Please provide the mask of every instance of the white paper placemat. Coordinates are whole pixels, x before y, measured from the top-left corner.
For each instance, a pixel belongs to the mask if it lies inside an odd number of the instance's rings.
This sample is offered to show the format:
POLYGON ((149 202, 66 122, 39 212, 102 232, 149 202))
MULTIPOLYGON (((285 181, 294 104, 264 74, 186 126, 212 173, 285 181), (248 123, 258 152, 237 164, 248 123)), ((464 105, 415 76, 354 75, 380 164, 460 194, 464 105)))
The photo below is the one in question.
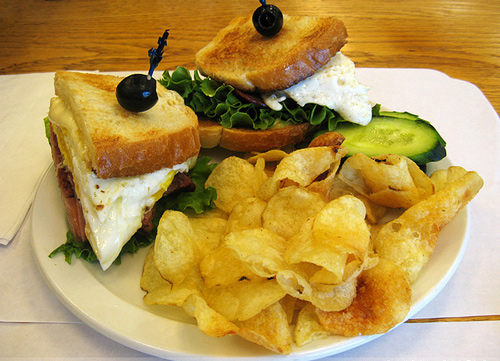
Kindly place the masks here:
POLYGON ((50 99, 54 93, 52 72, 41 74, 13 75, 0 76, 0 132, 2 139, 0 143, 0 244, 8 244, 17 232, 24 219, 33 199, 42 174, 50 162, 51 158, 49 145, 45 136, 43 119, 47 114, 50 99))
MULTIPOLYGON (((2 294, 0 305, 0 357, 41 358, 61 357, 67 359, 86 356, 77 351, 90 347, 95 349, 90 355, 103 359, 119 359, 123 357, 153 359, 108 340, 83 324, 64 307, 44 282, 31 255, 29 223, 14 237, 28 209, 37 183, 50 161, 50 149, 44 134, 43 123, 53 91, 52 74, 28 74, 24 75, 0 76, 0 130, 7 141, 0 143, 0 158, 1 236, 12 241, 6 246, 0 246, 0 287, 2 294), (22 342, 29 346, 20 351, 22 342)), ((415 318, 500 314, 500 243, 498 239, 498 226, 500 218, 496 209, 500 201, 500 120, 491 105, 480 91, 473 84, 450 78, 439 72, 421 69, 359 69, 359 79, 367 85, 384 84, 384 87, 374 87, 370 94, 373 100, 390 109, 413 112, 432 122, 448 142, 448 153, 456 163, 470 170, 477 170, 485 181, 485 186, 471 204, 471 231, 468 246, 462 262, 453 278, 441 293, 425 308, 417 314, 415 318), (429 92, 420 97, 412 97, 415 90, 424 87, 429 92), (441 122, 445 115, 457 120, 453 123, 441 122), (446 107, 433 107, 434 101, 445 102, 446 107)), ((485 322, 426 324, 406 324, 367 345, 330 358, 359 360, 366 359, 395 360, 418 359, 432 360, 453 359, 498 359, 499 349, 500 321, 485 322)))

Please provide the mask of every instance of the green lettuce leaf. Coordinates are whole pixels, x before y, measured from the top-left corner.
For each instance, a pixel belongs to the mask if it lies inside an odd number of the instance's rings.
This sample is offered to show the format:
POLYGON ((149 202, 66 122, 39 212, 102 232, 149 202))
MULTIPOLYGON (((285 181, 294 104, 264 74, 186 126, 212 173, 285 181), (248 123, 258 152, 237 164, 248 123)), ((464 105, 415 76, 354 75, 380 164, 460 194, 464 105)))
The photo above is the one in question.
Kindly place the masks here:
POLYGON ((44 120, 44 124, 45 134, 50 146, 50 122, 48 117, 45 117, 44 120))
POLYGON ((59 253, 63 253, 65 257, 67 263, 71 264, 72 256, 75 255, 76 257, 84 260, 90 262, 97 260, 97 258, 89 243, 77 241, 71 231, 68 231, 66 235, 66 243, 62 244, 49 254, 50 259, 59 253))
POLYGON ((215 208, 214 200, 215 202, 217 195, 215 188, 211 187, 205 188, 205 183, 212 170, 218 165, 215 163, 210 163, 211 158, 207 156, 198 158, 196 165, 189 173, 196 187, 193 192, 183 192, 175 196, 162 198, 157 204, 157 210, 156 215, 161 215, 152 221, 157 226, 160 218, 164 211, 168 209, 184 212, 189 209, 193 210, 197 213, 201 213, 207 210, 215 208))
POLYGON ((339 114, 325 106, 314 104, 307 104, 301 108, 294 100, 289 99, 283 103, 283 110, 277 111, 249 102, 237 96, 233 87, 228 85, 220 85, 209 77, 202 78, 196 69, 192 78, 190 71, 183 67, 178 67, 172 73, 165 71, 159 82, 168 89, 176 91, 184 98, 185 104, 191 108, 198 114, 218 122, 227 128, 235 127, 262 130, 270 128, 278 123, 285 124, 296 124, 304 122, 309 122, 313 125, 333 131, 339 121, 345 121, 339 114))

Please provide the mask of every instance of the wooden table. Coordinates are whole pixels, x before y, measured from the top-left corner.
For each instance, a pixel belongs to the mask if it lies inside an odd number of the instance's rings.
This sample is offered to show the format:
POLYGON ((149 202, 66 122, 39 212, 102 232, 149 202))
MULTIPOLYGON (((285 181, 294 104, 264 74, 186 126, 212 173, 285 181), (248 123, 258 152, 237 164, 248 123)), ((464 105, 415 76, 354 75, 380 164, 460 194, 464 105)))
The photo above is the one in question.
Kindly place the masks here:
MULTIPOLYGON (((156 46, 156 41, 166 28, 171 29, 167 50, 158 70, 172 69, 179 65, 194 68, 194 54, 235 16, 250 14, 259 4, 257 0, 238 1, 222 0, 200 1, 189 0, 177 1, 123 1, 87 0, 83 1, 59 0, 0 0, 0 74, 10 74, 34 72, 50 72, 61 69, 110 71, 117 70, 140 70, 149 68, 147 49, 156 46)), ((496 111, 500 113, 500 93, 496 90, 500 83, 500 2, 488 0, 417 0, 411 1, 395 0, 377 1, 355 0, 328 1, 314 0, 269 1, 280 7, 285 14, 332 15, 344 20, 349 33, 348 43, 342 50, 360 67, 427 68, 441 71, 452 77, 468 81, 478 86, 492 103, 496 111)))
MULTIPOLYGON (((194 55, 234 16, 251 14, 259 4, 257 0, 213 0, 209 1, 137 0, 108 1, 100 0, 0 0, 0 75, 40 72, 53 72, 59 69, 112 71, 145 71, 149 66, 148 49, 155 47, 157 39, 166 28, 171 30, 164 58, 157 70, 173 69, 177 66, 194 67, 194 55)), ((423 68, 434 69, 477 85, 491 102, 496 112, 500 114, 500 93, 497 89, 500 84, 500 1, 496 0, 382 0, 268 0, 292 16, 301 14, 322 16, 333 15, 344 21, 349 33, 348 44, 341 50, 354 61, 358 67, 387 68, 423 68)), ((407 323, 487 321, 500 321, 498 314, 412 319, 407 323)), ((15 246, 3 250, 15 252, 15 246)), ((13 325, 4 322, 4 330, 13 325)), ((46 330, 36 331, 36 338, 46 330)))

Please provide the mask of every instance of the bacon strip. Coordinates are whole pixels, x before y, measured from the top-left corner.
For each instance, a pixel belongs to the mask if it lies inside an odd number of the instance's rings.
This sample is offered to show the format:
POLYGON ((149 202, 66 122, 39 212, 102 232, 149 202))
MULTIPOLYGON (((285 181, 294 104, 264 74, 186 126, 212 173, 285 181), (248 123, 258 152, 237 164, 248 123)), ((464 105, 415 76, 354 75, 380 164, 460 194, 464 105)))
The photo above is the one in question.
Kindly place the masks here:
POLYGON ((235 93, 241 97, 242 98, 250 102, 258 105, 263 107, 267 107, 267 106, 263 100, 261 98, 254 95, 249 94, 235 88, 235 93))
POLYGON ((87 239, 85 231, 85 220, 80 201, 76 195, 74 185, 72 174, 63 163, 63 157, 58 144, 57 138, 51 124, 50 129, 50 140, 55 169, 59 187, 61 190, 62 199, 64 204, 70 229, 77 240, 82 241, 86 241, 87 239))

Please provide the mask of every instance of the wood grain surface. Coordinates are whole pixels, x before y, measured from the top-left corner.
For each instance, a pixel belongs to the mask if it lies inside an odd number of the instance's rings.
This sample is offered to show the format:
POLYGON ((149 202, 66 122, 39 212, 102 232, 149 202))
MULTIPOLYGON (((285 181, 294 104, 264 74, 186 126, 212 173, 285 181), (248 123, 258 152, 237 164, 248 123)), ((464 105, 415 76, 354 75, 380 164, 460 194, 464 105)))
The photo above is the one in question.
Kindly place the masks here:
MULTIPOLYGON (((156 40, 166 28, 171 29, 167 50, 158 70, 172 69, 179 65, 194 68, 194 54, 235 16, 251 14, 260 3, 256 0, 169 1, 143 0, 108 1, 104 0, 0 0, 0 74, 10 74, 34 72, 50 72, 59 69, 118 71, 148 69, 147 49, 156 46, 156 40)), ((416 0, 412 1, 396 0, 375 1, 359 0, 287 0, 276 0, 270 2, 280 7, 284 13, 339 17, 346 24, 349 34, 348 43, 342 50, 360 67, 427 68, 441 71, 452 77, 468 81, 478 86, 488 98, 496 110, 500 112, 500 92, 496 91, 500 83, 500 0, 416 0)))

